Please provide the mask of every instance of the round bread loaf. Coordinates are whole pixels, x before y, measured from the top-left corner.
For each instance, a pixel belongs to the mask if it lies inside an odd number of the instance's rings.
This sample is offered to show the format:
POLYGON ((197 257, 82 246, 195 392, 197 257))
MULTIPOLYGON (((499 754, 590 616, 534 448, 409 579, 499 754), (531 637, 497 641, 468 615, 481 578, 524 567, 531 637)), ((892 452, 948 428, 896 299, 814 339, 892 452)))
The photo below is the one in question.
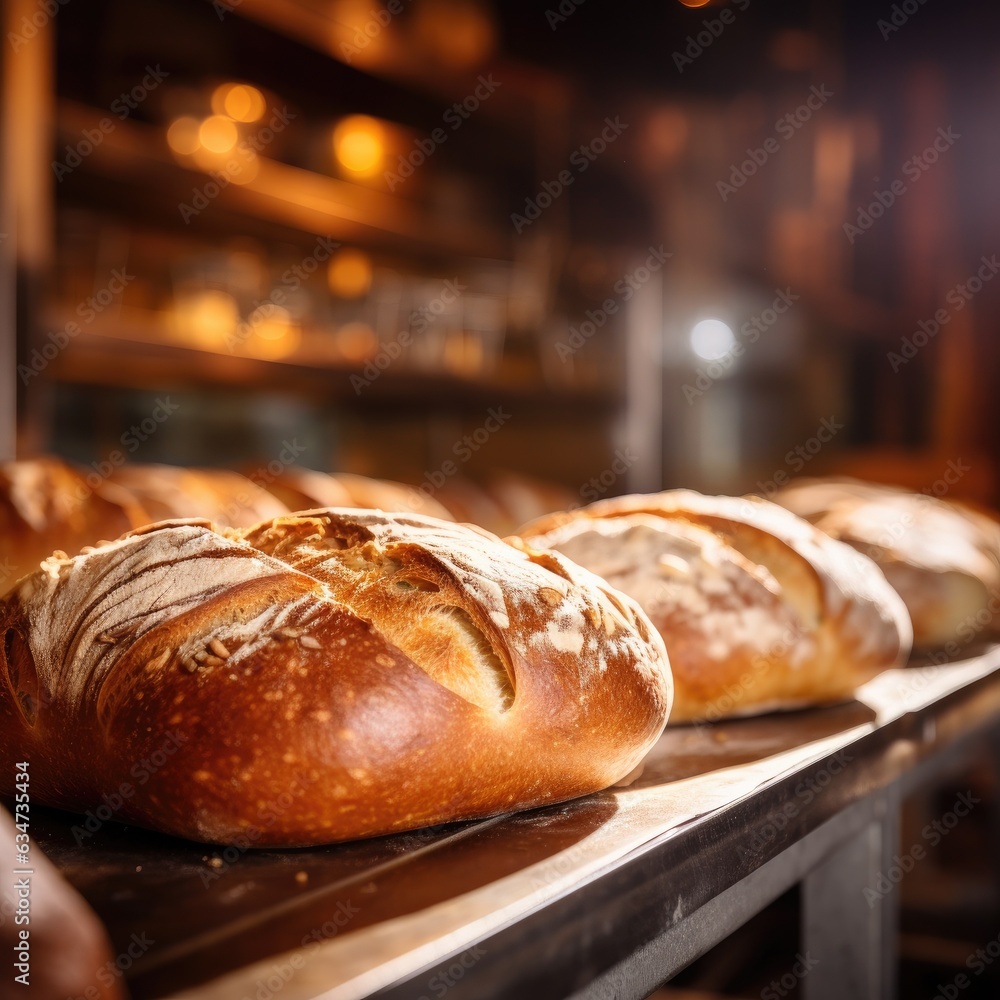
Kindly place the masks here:
POLYGON ((660 734, 670 706, 672 681, 662 641, 637 606, 590 573, 551 553, 529 553, 476 529, 421 516, 330 508, 271 520, 247 531, 216 532, 206 521, 156 524, 74 558, 52 558, 0 603, 0 767, 9 785, 15 760, 29 760, 36 801, 80 811, 114 800, 118 818, 189 838, 224 844, 247 838, 253 846, 304 845, 362 837, 541 805, 605 788, 631 771, 660 734))
POLYGON ((974 639, 991 639, 1000 634, 1000 522, 966 505, 882 485, 846 480, 799 480, 777 494, 776 501, 874 560, 905 603, 913 624, 915 645, 925 648, 945 648, 954 654, 974 639))
POLYGON ((453 520, 452 514, 425 490, 404 484, 350 473, 336 473, 331 477, 349 495, 351 507, 378 509, 383 511, 421 514, 446 520, 453 520))
POLYGON ((288 513, 288 509, 281 501, 255 482, 236 472, 222 469, 199 469, 157 464, 124 464, 114 471, 111 481, 129 491, 149 513, 146 523, 179 518, 203 518, 225 527, 249 527, 264 519, 288 513))
POLYGON ((302 467, 292 467, 282 468, 277 474, 273 475, 268 471, 264 484, 266 489, 286 505, 289 511, 300 511, 326 507, 348 507, 353 505, 350 495, 346 488, 329 474, 302 467))
POLYGON ((149 521, 146 511, 130 493, 96 476, 90 482, 68 464, 53 456, 0 463, 0 594, 10 588, 18 578, 36 569, 41 561, 55 550, 72 552, 103 539, 114 538, 149 521))
POLYGON ((521 535, 529 545, 556 550, 600 575, 639 602, 662 635, 669 655, 676 689, 671 721, 707 720, 844 700, 877 672, 902 662, 910 652, 911 628, 904 606, 873 562, 776 505, 755 499, 707 496, 680 490, 645 496, 628 496, 602 501, 572 512, 550 515, 522 528, 521 535))

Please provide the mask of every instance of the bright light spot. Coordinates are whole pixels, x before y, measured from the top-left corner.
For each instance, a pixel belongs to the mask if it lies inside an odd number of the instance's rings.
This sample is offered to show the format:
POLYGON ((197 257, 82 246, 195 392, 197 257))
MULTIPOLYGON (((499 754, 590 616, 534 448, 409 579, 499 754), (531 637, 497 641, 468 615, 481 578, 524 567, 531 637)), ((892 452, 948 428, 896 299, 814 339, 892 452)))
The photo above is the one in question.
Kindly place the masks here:
POLYGON ((376 120, 366 116, 354 115, 343 119, 335 128, 333 137, 334 151, 339 162, 347 170, 360 176, 370 176, 378 172, 381 165, 384 152, 383 129, 376 120))
POLYGON ((339 297, 348 299, 361 297, 368 292, 372 279, 372 265, 369 257, 360 250, 345 248, 333 256, 328 267, 328 281, 331 291, 339 297))
POLYGON ((691 8, 699 8, 707 5, 712 0, 679 0, 680 3, 685 6, 691 8))
POLYGON ((273 359, 286 357, 296 351, 301 341, 300 333, 287 310, 272 303, 265 303, 257 308, 249 318, 253 334, 248 343, 249 352, 258 357, 273 359))
POLYGON ((707 319, 699 322, 693 327, 690 333, 690 340, 691 348, 698 357, 709 361, 718 360, 730 353, 736 343, 732 329, 719 319, 707 319))
POLYGON ((175 322, 177 331, 181 339, 204 349, 218 349, 236 327, 239 317, 237 302, 229 294, 220 290, 207 289, 185 295, 178 300, 175 307, 175 322))
POLYGON ((266 102, 261 92, 256 88, 248 84, 226 83, 216 88, 212 96, 211 103, 213 111, 217 114, 224 114, 238 122, 249 123, 259 120, 266 110, 266 102))
POLYGON ((167 143, 175 153, 183 155, 191 155, 200 147, 199 134, 199 123, 195 118, 188 116, 178 118, 172 122, 167 131, 167 143))
POLYGON ((222 115, 212 115, 204 120, 198 130, 198 137, 201 144, 208 150, 215 153, 225 153, 234 148, 238 139, 238 132, 236 126, 229 118, 222 115))

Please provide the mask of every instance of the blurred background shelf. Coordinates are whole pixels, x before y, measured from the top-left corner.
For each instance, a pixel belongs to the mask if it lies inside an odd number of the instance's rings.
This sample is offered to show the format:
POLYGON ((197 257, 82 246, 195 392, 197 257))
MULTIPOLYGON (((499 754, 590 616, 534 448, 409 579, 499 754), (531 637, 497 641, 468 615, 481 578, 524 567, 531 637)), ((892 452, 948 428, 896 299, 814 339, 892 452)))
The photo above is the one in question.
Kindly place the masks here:
MULTIPOLYGON (((413 477, 437 467, 463 421, 475 423, 498 396, 521 413, 471 461, 551 474, 575 494, 614 467, 614 492, 677 485, 739 493, 784 473, 878 469, 919 489, 932 486, 953 460, 974 458, 957 491, 995 502, 1000 449, 998 289, 990 284, 949 318, 948 328, 896 368, 887 359, 995 249, 997 200, 977 196, 999 151, 990 122, 997 61, 988 30, 968 13, 947 24, 970 41, 964 53, 942 46, 935 16, 913 17, 890 52, 863 4, 783 4, 765 12, 671 2, 629 12, 580 9, 557 21, 533 4, 440 0, 374 6, 364 0, 97 0, 64 7, 6 60, 4 180, 15 238, 5 244, 19 364, 45 345, 122 271, 133 277, 64 354, 17 390, 21 453, 52 450, 89 463, 116 444, 117 413, 141 411, 153 389, 174 386, 209 423, 195 392, 225 394, 229 408, 205 453, 197 436, 176 453, 153 443, 139 457, 225 464, 270 446, 253 414, 262 407, 314 438, 310 461, 323 467, 413 477), (844 229, 944 128, 959 136, 861 236, 844 229), (803 466, 787 459, 831 417, 844 429, 803 466), (350 377, 403 345, 387 372, 358 395, 350 377), (696 37, 726 9, 734 18, 707 47, 696 37), (720 341, 700 342, 694 330, 708 319, 720 341), (248 328, 232 358, 218 344, 248 328), (770 142, 766 164, 745 164, 770 142), (780 294, 791 296, 792 308, 772 310, 780 294)), ((15 36, 35 9, 28 0, 8 0, 4 17, 15 36)))
MULTIPOLYGON (((233 174, 216 196, 209 199, 214 205, 203 221, 198 208, 185 220, 179 207, 193 202, 195 191, 202 191, 220 175, 227 178, 227 163, 249 166, 236 152, 220 153, 214 169, 184 168, 172 156, 162 128, 126 121, 118 122, 78 167, 81 177, 72 185, 72 173, 65 178, 67 193, 113 198, 117 206, 155 213, 174 203, 170 221, 228 232, 259 228, 279 237, 289 233, 328 236, 336 241, 422 252, 431 256, 473 258, 508 258, 511 240, 499 232, 479 229, 463 220, 455 222, 435 218, 414 202, 346 181, 321 175, 262 156, 255 157, 255 176, 233 174)), ((58 137, 67 144, 90 132, 100 134, 100 120, 109 120, 101 110, 62 100, 58 107, 58 137)))

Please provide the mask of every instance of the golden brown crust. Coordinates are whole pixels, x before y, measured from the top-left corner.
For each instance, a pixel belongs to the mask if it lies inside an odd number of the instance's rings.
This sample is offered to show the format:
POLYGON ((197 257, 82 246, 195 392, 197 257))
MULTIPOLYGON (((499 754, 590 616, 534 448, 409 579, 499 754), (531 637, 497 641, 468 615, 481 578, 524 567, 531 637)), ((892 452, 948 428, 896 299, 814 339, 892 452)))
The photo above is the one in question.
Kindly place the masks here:
POLYGON ((205 518, 225 527, 248 527, 264 519, 288 513, 288 509, 279 499, 249 479, 235 472, 219 469, 196 469, 165 465, 126 464, 116 469, 111 478, 112 482, 129 491, 150 514, 146 523, 179 518, 205 518))
POLYGON ((599 502, 573 512, 551 515, 524 527, 520 534, 530 545, 550 547, 605 576, 609 583, 637 600, 664 637, 676 683, 672 721, 706 719, 842 700, 878 671, 897 664, 908 655, 911 637, 905 609, 874 564, 776 505, 754 499, 711 497, 680 490, 645 496, 629 496, 599 502))
POLYGON ((103 539, 113 538, 150 520, 144 508, 132 495, 94 473, 85 476, 54 456, 0 463, 0 593, 6 591, 20 577, 36 569, 41 561, 56 550, 72 552, 103 539))
POLYGON ((263 485, 291 511, 301 511, 324 507, 335 507, 354 506, 350 494, 346 488, 329 474, 301 467, 286 467, 272 476, 269 472, 263 485))
POLYGON ((331 842, 540 805, 604 788, 631 771, 658 736, 670 706, 671 684, 663 644, 636 606, 586 571, 547 553, 533 555, 477 530, 429 518, 340 509, 277 518, 246 531, 218 531, 196 521, 154 525, 74 559, 52 559, 0 604, 0 765, 9 776, 13 758, 31 760, 33 792, 41 802, 83 811, 128 785, 117 814, 120 818, 195 839, 229 844, 247 836, 255 846, 331 842))
POLYGON ((351 473, 337 473, 332 477, 342 489, 346 491, 350 499, 350 506, 392 512, 420 514, 447 520, 453 520, 451 513, 426 490, 387 480, 376 479, 351 473))
POLYGON ((955 502, 890 487, 846 479, 832 480, 799 480, 777 494, 776 501, 816 525, 820 529, 874 559, 905 602, 913 623, 915 645, 922 647, 960 647, 976 638, 991 638, 1000 632, 1000 522, 987 514, 955 502))

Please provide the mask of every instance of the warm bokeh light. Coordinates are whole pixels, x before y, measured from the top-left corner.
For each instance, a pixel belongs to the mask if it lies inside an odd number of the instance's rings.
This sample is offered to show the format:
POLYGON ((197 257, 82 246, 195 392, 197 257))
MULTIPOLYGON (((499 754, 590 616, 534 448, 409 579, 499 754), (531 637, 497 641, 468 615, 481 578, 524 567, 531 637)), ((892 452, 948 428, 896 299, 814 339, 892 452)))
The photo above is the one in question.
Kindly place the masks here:
POLYGON ((338 161, 345 169, 360 176, 371 176, 379 171, 384 153, 384 136, 382 126, 375 119, 361 115, 353 115, 341 120, 335 128, 333 137, 334 151, 338 161))
POLYGON ((372 265, 369 256, 358 249, 346 248, 333 255, 328 267, 328 281, 330 289, 338 297, 348 299, 361 297, 369 291, 372 279, 372 265))
POLYGON ((263 95, 257 88, 247 84, 233 83, 225 83, 216 88, 211 99, 212 110, 217 114, 225 115, 238 122, 249 123, 259 120, 266 110, 266 103, 263 95))
POLYGON ((238 153, 215 153, 200 146, 192 155, 195 164, 204 171, 222 173, 229 182, 238 185, 247 184, 256 178, 260 168, 260 158, 250 150, 243 150, 238 153))
POLYGON ((359 363, 367 360, 375 354, 378 348, 378 339, 376 333, 368 324, 361 322, 350 322, 339 328, 335 335, 335 343, 340 354, 346 360, 359 363))
POLYGON ((496 31, 490 10, 475 0, 423 0, 413 11, 413 35, 418 45, 433 58, 455 69, 469 69, 482 63, 494 50, 496 42, 496 31))
POLYGON ((719 360, 731 352, 736 342, 732 329, 725 323, 717 319, 705 319, 695 324, 690 333, 690 342, 692 350, 699 358, 709 361, 719 360))
POLYGON ((231 181, 237 185, 248 184, 256 178, 260 170, 261 159, 255 152, 247 150, 236 158, 238 168, 228 173, 231 181))
POLYGON ((199 132, 200 123, 195 118, 188 116, 178 118, 172 122, 167 131, 167 142, 173 152, 182 155, 191 155, 200 147, 199 132))
POLYGON ((221 349, 236 328, 239 317, 239 311, 235 299, 226 292, 215 289, 206 289, 180 296, 175 307, 175 325, 180 339, 205 349, 214 350, 221 349))
POLYGON ((201 124, 198 131, 198 139, 202 146, 209 151, 215 153, 224 153, 233 149, 238 141, 238 131, 232 120, 222 115, 212 115, 205 119, 201 124))
POLYGON ((706 6, 712 1, 710 0, 679 0, 680 3, 685 6, 691 8, 698 8, 706 6))
POLYGON ((249 318, 253 333, 247 340, 247 352, 265 359, 279 359, 291 355, 298 349, 301 339, 300 332, 287 310, 272 303, 265 303, 257 308, 249 318))
POLYGON ((391 22, 384 26, 376 20, 370 0, 328 0, 329 6, 331 52, 340 53, 349 64, 366 66, 378 64, 391 57, 398 34, 396 25, 391 22), (373 25, 381 29, 376 32, 373 25))

